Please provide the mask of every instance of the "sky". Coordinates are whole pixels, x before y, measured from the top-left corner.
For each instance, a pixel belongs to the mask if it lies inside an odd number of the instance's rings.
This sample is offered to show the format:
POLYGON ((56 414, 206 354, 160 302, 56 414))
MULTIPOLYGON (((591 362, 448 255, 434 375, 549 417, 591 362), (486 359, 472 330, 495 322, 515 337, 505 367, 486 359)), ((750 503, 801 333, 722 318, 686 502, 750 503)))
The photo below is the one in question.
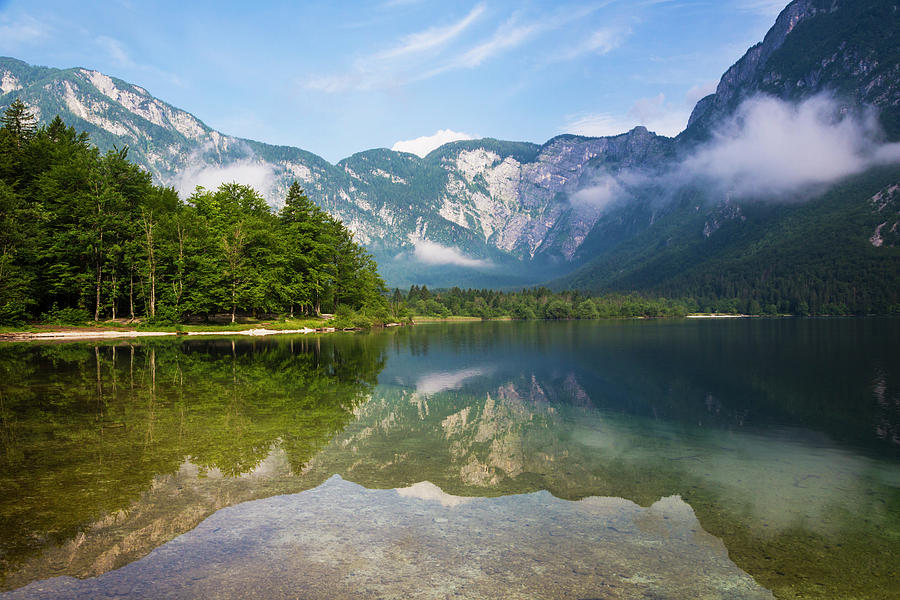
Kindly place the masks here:
POLYGON ((334 2, 187 2, 120 0, 89 2, 0 0, 0 53, 37 65, 94 69, 141 86, 160 99, 189 112, 223 133, 270 143, 300 147, 334 162, 365 149, 385 147, 423 154, 447 140, 484 137, 541 143, 559 134, 614 135, 640 125, 666 136, 682 131, 695 101, 712 91, 724 71, 762 38, 788 0, 601 0, 593 2, 386 0, 334 2))

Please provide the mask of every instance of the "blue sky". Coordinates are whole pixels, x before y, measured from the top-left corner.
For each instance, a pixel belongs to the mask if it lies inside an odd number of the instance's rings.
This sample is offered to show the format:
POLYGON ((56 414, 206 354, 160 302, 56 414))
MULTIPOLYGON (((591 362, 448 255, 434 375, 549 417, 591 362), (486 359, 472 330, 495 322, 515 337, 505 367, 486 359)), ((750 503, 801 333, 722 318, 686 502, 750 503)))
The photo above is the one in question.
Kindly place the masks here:
MULTIPOLYGON (((389 146, 442 132, 445 140, 467 135, 541 143, 558 134, 612 135, 639 124, 671 136, 684 127, 694 101, 713 90, 722 72, 763 36, 788 0, 649 0, 581 2, 382 0, 351 2, 144 2, 133 0, 88 3, 0 0, 0 54, 51 67, 89 67, 138 85, 225 133, 272 143, 302 147, 333 162, 364 149, 389 146)), ((421 152, 436 142, 425 141, 396 147, 421 152)))

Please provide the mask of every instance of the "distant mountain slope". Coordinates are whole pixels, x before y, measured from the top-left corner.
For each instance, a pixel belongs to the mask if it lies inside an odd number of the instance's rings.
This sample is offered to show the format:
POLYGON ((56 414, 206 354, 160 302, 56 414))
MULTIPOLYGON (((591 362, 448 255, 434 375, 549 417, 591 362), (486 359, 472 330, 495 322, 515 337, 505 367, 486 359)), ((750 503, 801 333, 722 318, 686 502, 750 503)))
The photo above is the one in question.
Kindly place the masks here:
POLYGON ((670 297, 694 297, 706 302, 718 299, 741 299, 745 304, 734 308, 757 311, 771 305, 771 312, 805 312, 833 314, 856 312, 900 312, 900 236, 897 224, 900 219, 900 166, 876 168, 842 182, 821 196, 805 203, 777 204, 759 202, 723 204, 710 214, 693 210, 703 193, 687 189, 679 199, 681 206, 668 217, 567 276, 553 282, 552 287, 585 289, 594 291, 635 290, 670 297))

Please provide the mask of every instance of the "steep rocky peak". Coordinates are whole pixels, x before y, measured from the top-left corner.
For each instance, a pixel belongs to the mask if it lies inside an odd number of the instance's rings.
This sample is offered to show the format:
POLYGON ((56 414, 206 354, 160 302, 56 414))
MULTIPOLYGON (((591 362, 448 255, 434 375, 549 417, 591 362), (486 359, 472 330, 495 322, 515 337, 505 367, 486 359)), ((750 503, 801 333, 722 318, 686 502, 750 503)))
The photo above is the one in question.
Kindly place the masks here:
POLYGON ((703 98, 696 104, 688 122, 689 127, 708 116, 731 109, 755 87, 755 81, 759 79, 769 59, 784 43, 787 37, 800 22, 823 12, 832 12, 838 9, 839 0, 793 0, 780 14, 762 41, 752 47, 721 77, 715 93, 703 98))

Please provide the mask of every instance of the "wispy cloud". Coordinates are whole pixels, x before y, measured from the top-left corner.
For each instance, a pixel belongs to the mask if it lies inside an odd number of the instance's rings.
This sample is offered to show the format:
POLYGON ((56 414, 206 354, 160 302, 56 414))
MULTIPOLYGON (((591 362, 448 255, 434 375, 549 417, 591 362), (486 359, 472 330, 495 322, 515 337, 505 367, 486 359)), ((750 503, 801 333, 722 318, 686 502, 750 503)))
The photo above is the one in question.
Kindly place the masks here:
POLYGON ((626 114, 592 113, 572 116, 560 132, 596 137, 615 136, 627 132, 638 126, 642 126, 658 134, 672 137, 680 133, 685 127, 691 111, 687 106, 671 106, 666 103, 665 95, 661 93, 654 97, 643 98, 636 100, 626 114))
POLYGON ((609 27, 596 31, 579 44, 572 46, 549 58, 548 63, 572 60, 591 54, 604 55, 620 47, 632 33, 632 29, 628 27, 609 27))
POLYGON ((861 173, 874 166, 900 163, 900 143, 885 143, 875 111, 850 111, 827 95, 820 95, 799 103, 793 103, 762 95, 743 102, 733 115, 715 130, 712 139, 685 158, 655 172, 627 168, 613 173, 599 173, 590 184, 568 197, 572 207, 602 210, 611 204, 627 200, 633 186, 660 186, 659 201, 664 202, 672 198, 667 192, 688 185, 700 186, 715 196, 771 202, 802 202, 844 177, 861 173))
POLYGON ((151 64, 140 64, 133 60, 126 46, 122 41, 112 37, 104 35, 100 35, 93 40, 96 45, 109 59, 116 67, 133 71, 138 71, 150 74, 155 77, 161 78, 181 87, 185 86, 184 81, 175 74, 165 71, 151 64))
POLYGON ((314 76, 305 80, 303 87, 308 90, 329 93, 336 93, 345 92, 351 90, 363 91, 375 88, 374 80, 365 73, 361 72, 352 72, 338 75, 314 76))
POLYGON ((707 96, 716 92, 718 81, 709 81, 707 82, 692 86, 687 92, 685 96, 685 100, 687 104, 693 107, 699 100, 707 96))
POLYGON ((677 171, 683 176, 696 177, 706 180, 737 196, 750 196, 775 198, 817 185, 824 185, 879 164, 900 162, 900 143, 886 144, 879 142, 881 134, 874 114, 856 115, 843 113, 840 105, 826 96, 816 96, 797 105, 766 96, 760 96, 744 102, 733 118, 717 131, 713 140, 682 163, 677 171))
POLYGON ((627 121, 620 117, 607 113, 590 113, 571 116, 566 124, 561 128, 560 133, 569 133, 592 137, 597 137, 614 136, 623 133, 633 126, 627 121))
POLYGON ((427 373, 419 377, 415 384, 417 392, 429 395, 438 393, 443 391, 460 389, 466 381, 477 377, 486 375, 490 373, 492 369, 488 369, 481 367, 476 367, 447 372, 443 371, 427 373))
POLYGON ((8 17, 0 17, 0 48, 2 48, 40 41, 50 36, 50 27, 45 23, 39 21, 30 16, 26 15, 16 19, 12 19, 8 17))
POLYGON ((95 41, 117 65, 124 67, 135 67, 135 62, 131 59, 122 42, 109 36, 101 35, 96 38, 95 41))
POLYGON ((220 166, 196 163, 181 172, 170 182, 182 198, 187 198, 194 192, 197 186, 210 190, 216 190, 221 184, 233 182, 250 186, 264 197, 272 199, 276 181, 276 177, 272 165, 250 159, 244 159, 220 166))
MULTIPOLYGON (((478 4, 463 18, 449 25, 432 27, 404 37, 400 42, 386 49, 357 60, 347 72, 324 76, 310 77, 302 84, 306 89, 330 93, 392 88, 412 82, 430 79, 446 72, 477 68, 497 57, 518 48, 548 32, 561 29, 573 22, 590 15, 609 2, 603 2, 590 6, 559 11, 526 19, 517 12, 495 27, 489 36, 467 45, 459 43, 487 11, 486 4, 478 4)), ((609 28, 595 31, 580 47, 572 49, 573 57, 590 52, 605 53, 620 45, 630 31, 609 28)))
POLYGON ((312 77, 306 80, 303 85, 308 90, 330 93, 337 93, 349 91, 367 91, 375 89, 395 87, 417 77, 410 73, 420 70, 422 62, 434 57, 434 54, 458 38, 482 16, 486 9, 484 4, 478 4, 462 19, 445 26, 434 26, 406 36, 397 44, 368 56, 356 60, 348 71, 336 74, 312 77))
POLYGON ((453 141, 475 139, 472 135, 447 129, 443 129, 430 136, 424 136, 409 140, 402 140, 395 143, 391 149, 395 151, 413 153, 423 158, 429 153, 442 145, 453 141))
POLYGON ((522 25, 507 22, 497 29, 491 38, 479 44, 460 55, 445 67, 446 69, 459 68, 471 68, 479 66, 487 60, 500 53, 520 45, 534 35, 541 31, 542 27, 537 23, 530 23, 522 25))
POLYGON ((570 203, 574 206, 585 206, 601 210, 623 196, 624 191, 618 180, 610 175, 605 175, 593 183, 588 187, 583 188, 570 196, 570 203))
POLYGON ((633 118, 636 122, 661 135, 674 136, 680 133, 686 126, 693 104, 680 104, 672 105, 666 101, 665 95, 661 93, 653 97, 637 99, 629 111, 629 117, 633 118))
POLYGON ((474 268, 484 268, 493 266, 492 262, 488 260, 470 258, 466 256, 456 247, 449 247, 433 242, 426 240, 418 240, 414 242, 414 257, 422 263, 433 265, 453 265, 474 268))
POLYGON ((640 125, 658 134, 672 137, 684 130, 692 110, 698 100, 715 91, 717 83, 712 81, 692 86, 687 92, 682 101, 669 102, 663 92, 651 97, 638 98, 625 114, 601 113, 589 113, 570 116, 560 132, 599 137, 604 136, 615 136, 626 132, 640 125))
MULTIPOLYGON (((542 34, 559 29, 596 11, 600 5, 584 7, 574 11, 570 10, 522 23, 518 15, 514 15, 496 29, 490 38, 458 54, 442 65, 424 73, 422 78, 429 78, 447 71, 462 69, 469 69, 478 67, 494 57, 518 47, 542 34)), ((590 41, 598 48, 610 43, 609 39, 605 40, 600 36, 590 41)))
POLYGON ((457 38, 479 18, 485 12, 485 4, 479 4, 472 9, 469 14, 459 21, 444 27, 433 27, 408 36, 398 45, 375 55, 376 60, 388 60, 429 51, 442 46, 457 38))

